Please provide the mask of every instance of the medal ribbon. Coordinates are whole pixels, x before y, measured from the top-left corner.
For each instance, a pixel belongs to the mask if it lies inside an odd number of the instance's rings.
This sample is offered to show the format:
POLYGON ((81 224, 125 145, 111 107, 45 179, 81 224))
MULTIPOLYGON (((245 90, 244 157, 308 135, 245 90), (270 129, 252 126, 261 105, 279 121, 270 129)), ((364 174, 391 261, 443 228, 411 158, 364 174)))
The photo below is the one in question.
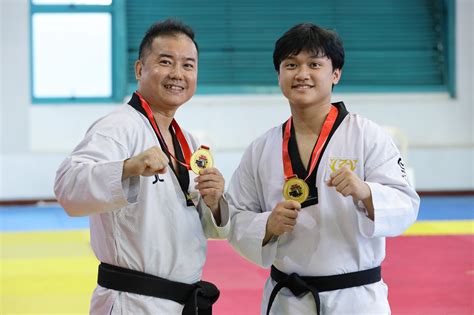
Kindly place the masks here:
MULTIPOLYGON (((320 157, 321 152, 323 147, 329 136, 331 129, 332 129, 338 115, 338 110, 335 106, 331 105, 331 108, 324 122, 319 136, 316 144, 312 152, 310 168, 307 176, 304 180, 306 181, 309 177, 313 171, 320 157)), ((285 180, 295 177, 290 159, 288 151, 288 147, 289 141, 291 135, 292 117, 290 117, 286 123, 283 140, 282 150, 284 169, 285 180)))
POLYGON ((155 132, 163 144, 164 144, 165 148, 164 148, 171 157, 176 161, 187 168, 189 171, 191 168, 189 162, 191 158, 191 152, 190 148, 182 131, 175 119, 172 120, 171 124, 175 131, 178 140, 182 149, 184 157, 186 164, 180 161, 170 152, 158 127, 154 118, 153 113, 150 106, 146 100, 137 92, 135 92, 138 96, 140 98, 142 107, 146 111, 147 117, 155 132))

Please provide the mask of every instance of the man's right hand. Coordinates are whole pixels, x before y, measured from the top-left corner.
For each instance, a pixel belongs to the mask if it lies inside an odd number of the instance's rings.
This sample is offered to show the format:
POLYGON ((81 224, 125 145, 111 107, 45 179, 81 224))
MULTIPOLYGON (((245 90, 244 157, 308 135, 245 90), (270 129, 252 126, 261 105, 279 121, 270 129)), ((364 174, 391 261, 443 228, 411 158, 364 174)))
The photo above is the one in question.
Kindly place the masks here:
POLYGON ((122 180, 125 180, 131 177, 136 176, 152 176, 161 173, 159 174, 165 173, 169 160, 165 153, 158 146, 154 146, 139 154, 124 161, 123 167, 122 180))
POLYGON ((266 226, 266 230, 264 239, 262 243, 263 246, 267 244, 273 236, 278 236, 286 232, 291 232, 296 224, 296 219, 298 215, 298 212, 301 208, 301 204, 295 201, 284 201, 277 204, 270 215, 267 222, 266 226))

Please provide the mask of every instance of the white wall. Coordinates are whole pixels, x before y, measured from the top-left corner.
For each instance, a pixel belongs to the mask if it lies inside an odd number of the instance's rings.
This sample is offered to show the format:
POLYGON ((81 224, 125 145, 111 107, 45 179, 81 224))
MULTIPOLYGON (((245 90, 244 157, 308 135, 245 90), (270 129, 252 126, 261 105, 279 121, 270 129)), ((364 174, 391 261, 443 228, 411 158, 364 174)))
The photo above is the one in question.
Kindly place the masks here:
MULTIPOLYGON (((1 80, 0 99, 1 118, 0 135, 0 200, 31 198, 53 198, 52 187, 56 168, 64 157, 82 137, 88 126, 97 118, 111 110, 117 104, 54 105, 32 105, 30 101, 29 78, 29 15, 28 0, 1 0, 1 44, 0 57, 1 80)), ((343 100, 350 111, 359 113, 383 125, 396 126, 409 138, 408 165, 414 169, 417 190, 474 190, 474 139, 473 120, 474 85, 473 36, 474 2, 470 0, 457 0, 457 14, 456 25, 457 99, 450 99, 446 93, 348 94, 334 94, 334 100, 343 100)), ((177 117, 182 126, 203 136, 215 152, 217 165, 229 179, 239 160, 243 149, 256 137, 271 127, 284 121, 289 116, 289 109, 284 98, 279 95, 218 95, 212 96, 196 96, 179 110, 177 117)))

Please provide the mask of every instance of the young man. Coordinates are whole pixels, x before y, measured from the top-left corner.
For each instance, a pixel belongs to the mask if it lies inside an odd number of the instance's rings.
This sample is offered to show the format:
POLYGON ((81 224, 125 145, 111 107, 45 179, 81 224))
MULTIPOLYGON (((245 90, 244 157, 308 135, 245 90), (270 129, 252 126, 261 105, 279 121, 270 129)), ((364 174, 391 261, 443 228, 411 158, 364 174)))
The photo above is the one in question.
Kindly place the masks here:
MULTIPOLYGON (((199 177, 190 171, 190 153, 198 148, 197 140, 187 132, 181 130, 173 117, 178 108, 192 97, 196 88, 198 61, 198 49, 192 29, 176 21, 168 20, 151 26, 142 40, 135 69, 138 88, 128 103, 118 108, 92 125, 83 140, 58 168, 55 186, 55 192, 59 202, 70 216, 90 215, 91 244, 96 256, 100 261, 98 283, 92 297, 90 314, 195 314, 197 305, 209 312, 219 293, 213 284, 200 282, 206 251, 206 237, 225 238, 228 232, 228 209, 219 206, 224 187, 224 179, 216 168, 198 169, 199 177)), ((209 163, 208 151, 202 148, 198 157, 205 155, 209 163)))
POLYGON ((416 220, 420 199, 408 183, 400 154, 388 135, 374 123, 357 115, 349 113, 342 102, 331 104, 332 87, 340 81, 344 59, 343 45, 336 34, 312 24, 299 24, 287 31, 276 43, 273 57, 280 87, 290 106, 292 116, 283 124, 272 129, 254 141, 246 151, 230 183, 227 197, 232 210, 229 241, 241 254, 256 264, 271 268, 271 276, 265 284, 261 314, 390 314, 390 309, 387 298, 387 287, 381 279, 380 267, 385 255, 385 237, 399 235, 416 220))

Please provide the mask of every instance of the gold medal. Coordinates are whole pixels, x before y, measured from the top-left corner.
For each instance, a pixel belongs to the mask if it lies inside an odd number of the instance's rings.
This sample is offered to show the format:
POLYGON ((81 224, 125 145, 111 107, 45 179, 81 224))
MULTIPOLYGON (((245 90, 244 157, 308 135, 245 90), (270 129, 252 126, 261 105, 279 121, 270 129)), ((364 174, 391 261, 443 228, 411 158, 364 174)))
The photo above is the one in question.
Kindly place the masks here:
POLYGON ((286 181, 283 188, 283 195, 286 200, 293 200, 302 203, 308 198, 309 192, 309 187, 305 181, 295 176, 288 179, 286 181))
POLYGON ((213 167, 213 159, 208 147, 204 146, 202 146, 192 154, 190 161, 190 165, 193 172, 199 175, 200 170, 213 167))

